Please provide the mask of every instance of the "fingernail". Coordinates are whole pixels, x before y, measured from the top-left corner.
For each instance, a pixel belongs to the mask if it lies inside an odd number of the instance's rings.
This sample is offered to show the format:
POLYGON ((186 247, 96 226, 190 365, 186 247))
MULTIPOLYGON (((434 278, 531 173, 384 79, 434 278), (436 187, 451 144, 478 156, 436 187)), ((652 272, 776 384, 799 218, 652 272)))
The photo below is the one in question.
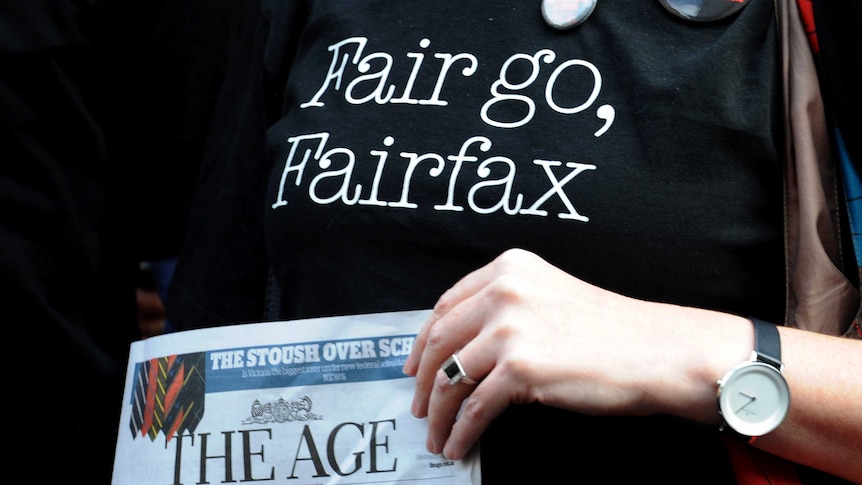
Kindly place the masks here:
POLYGON ((444 447, 444 449, 441 453, 441 454, 446 460, 450 460, 455 461, 459 458, 456 458, 457 454, 451 453, 451 450, 447 452, 447 451, 444 447))
POLYGON ((408 356, 402 368, 402 372, 408 375, 412 376, 412 361, 411 357, 408 356))

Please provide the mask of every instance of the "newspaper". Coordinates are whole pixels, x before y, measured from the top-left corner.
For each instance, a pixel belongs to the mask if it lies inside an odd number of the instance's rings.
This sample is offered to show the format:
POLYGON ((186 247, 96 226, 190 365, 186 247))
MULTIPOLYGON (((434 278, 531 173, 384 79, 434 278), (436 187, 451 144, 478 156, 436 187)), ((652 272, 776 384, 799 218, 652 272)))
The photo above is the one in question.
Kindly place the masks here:
POLYGON ((165 334, 131 344, 115 459, 112 485, 168 485, 247 482, 300 485, 345 484, 477 484, 481 482, 478 452, 454 462, 425 448, 427 422, 409 414, 415 380, 403 374, 402 367, 428 311, 424 310, 229 326, 165 334))

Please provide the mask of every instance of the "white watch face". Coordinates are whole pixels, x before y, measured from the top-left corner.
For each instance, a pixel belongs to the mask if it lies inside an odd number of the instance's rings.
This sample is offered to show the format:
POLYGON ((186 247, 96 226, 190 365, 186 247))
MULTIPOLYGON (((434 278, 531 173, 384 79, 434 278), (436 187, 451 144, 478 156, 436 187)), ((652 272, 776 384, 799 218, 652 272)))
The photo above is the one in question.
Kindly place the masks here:
POLYGON ((719 409, 727 425, 737 432, 746 436, 762 436, 775 429, 784 419, 789 409, 790 398, 789 389, 783 375, 773 366, 759 362, 745 362, 731 369, 718 383, 718 397, 719 409))

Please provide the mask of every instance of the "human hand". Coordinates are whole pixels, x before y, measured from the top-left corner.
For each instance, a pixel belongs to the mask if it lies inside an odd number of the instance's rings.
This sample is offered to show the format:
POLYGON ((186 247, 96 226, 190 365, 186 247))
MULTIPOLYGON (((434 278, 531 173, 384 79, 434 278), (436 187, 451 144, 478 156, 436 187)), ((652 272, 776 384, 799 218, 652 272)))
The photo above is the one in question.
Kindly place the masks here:
MULTIPOLYGON (((441 297, 419 334, 403 370, 417 379, 412 411, 417 418, 428 417, 428 450, 456 460, 467 454, 493 419, 511 404, 535 402, 588 414, 642 414, 669 412, 704 421, 716 421, 714 374, 747 356, 746 347, 730 345, 714 359, 696 355, 705 348, 692 344, 692 330, 680 330, 683 319, 694 318, 716 319, 724 314, 637 300, 596 287, 566 273, 533 254, 522 250, 509 250, 489 264, 466 276, 441 297), (439 366, 456 351, 467 374, 479 384, 450 384, 439 366)), ((706 325, 702 337, 709 339, 723 338, 718 326, 706 325)), ((736 330, 744 332, 748 324, 740 317, 730 317, 739 320, 736 330)))

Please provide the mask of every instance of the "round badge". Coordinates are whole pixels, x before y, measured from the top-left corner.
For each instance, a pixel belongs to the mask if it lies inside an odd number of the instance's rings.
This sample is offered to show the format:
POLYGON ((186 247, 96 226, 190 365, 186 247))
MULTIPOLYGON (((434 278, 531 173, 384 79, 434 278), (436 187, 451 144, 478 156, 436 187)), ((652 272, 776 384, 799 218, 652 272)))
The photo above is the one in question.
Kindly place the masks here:
POLYGON ((596 6, 598 0, 542 0, 542 15, 548 25, 557 29, 566 29, 574 27, 582 23, 592 13, 596 6))
POLYGON ((723 19, 735 14, 748 4, 748 0, 659 0, 662 5, 669 11, 677 16, 690 21, 707 22, 723 19))

